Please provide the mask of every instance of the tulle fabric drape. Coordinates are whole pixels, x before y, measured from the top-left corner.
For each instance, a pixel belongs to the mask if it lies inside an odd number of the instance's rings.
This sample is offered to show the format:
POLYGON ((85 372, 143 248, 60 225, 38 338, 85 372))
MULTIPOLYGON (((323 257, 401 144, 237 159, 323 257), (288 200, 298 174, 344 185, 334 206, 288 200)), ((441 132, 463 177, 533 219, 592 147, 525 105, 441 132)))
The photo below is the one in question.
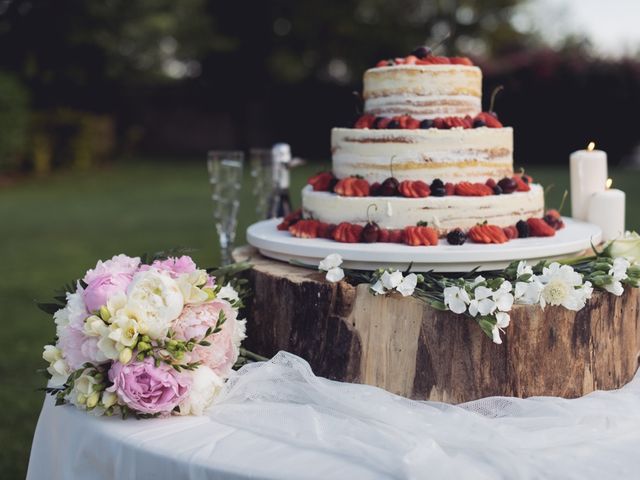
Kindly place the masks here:
POLYGON ((575 400, 546 397, 525 399, 494 397, 454 406, 433 402, 413 401, 370 386, 335 382, 315 376, 305 360, 281 351, 271 361, 244 366, 228 383, 218 400, 208 413, 212 420, 301 448, 319 450, 373 470, 383 478, 432 478, 515 479, 558 478, 568 479, 603 478, 640 478, 640 456, 637 452, 640 439, 640 381, 638 377, 622 389, 609 392, 597 392, 575 400))

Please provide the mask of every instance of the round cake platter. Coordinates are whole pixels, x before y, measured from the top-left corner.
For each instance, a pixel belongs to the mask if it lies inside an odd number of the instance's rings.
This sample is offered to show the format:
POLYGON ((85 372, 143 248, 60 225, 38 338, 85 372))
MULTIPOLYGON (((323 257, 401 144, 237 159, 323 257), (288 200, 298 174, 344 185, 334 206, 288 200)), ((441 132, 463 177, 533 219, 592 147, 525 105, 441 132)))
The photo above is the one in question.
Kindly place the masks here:
POLYGON ((433 271, 440 272, 465 272, 476 268, 480 270, 498 270, 503 269, 514 260, 527 260, 532 263, 544 259, 554 259, 576 255, 601 242, 602 232, 598 226, 564 217, 565 226, 552 237, 534 237, 523 239, 515 239, 503 244, 478 244, 469 242, 459 246, 449 245, 443 238, 438 246, 412 246, 388 243, 342 243, 324 239, 309 239, 293 237, 289 232, 276 230, 281 219, 271 219, 258 222, 250 226, 247 231, 247 241, 265 256, 286 262, 295 261, 310 265, 316 265, 329 254, 338 253, 343 257, 343 267, 360 270, 374 270, 378 268, 395 268, 403 270, 412 263, 411 270, 417 272, 433 271))

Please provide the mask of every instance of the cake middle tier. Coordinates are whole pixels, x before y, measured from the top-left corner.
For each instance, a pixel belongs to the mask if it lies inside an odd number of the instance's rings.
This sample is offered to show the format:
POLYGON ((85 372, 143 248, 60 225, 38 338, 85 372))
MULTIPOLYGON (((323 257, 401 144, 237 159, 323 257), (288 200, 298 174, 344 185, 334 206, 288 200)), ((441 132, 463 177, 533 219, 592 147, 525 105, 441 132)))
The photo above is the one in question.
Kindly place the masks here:
POLYGON ((529 192, 515 192, 511 194, 476 197, 455 196, 416 198, 392 197, 344 197, 332 193, 314 191, 309 185, 302 190, 303 216, 334 224, 346 222, 364 225, 369 220, 377 223, 381 228, 398 229, 415 225, 419 222, 427 222, 429 226, 436 228, 440 236, 456 228, 467 230, 477 224, 486 221, 490 224, 505 227, 514 225, 520 220, 543 217, 544 207, 544 189, 538 184, 533 184, 529 192))
POLYGON ((511 128, 492 128, 483 127, 472 129, 455 128, 446 130, 433 128, 421 130, 389 130, 333 128, 331 137, 332 167, 335 177, 342 178, 358 175, 372 183, 381 182, 392 175, 399 180, 420 180, 430 183, 437 178, 445 182, 457 183, 461 181, 480 182, 484 183, 489 178, 499 179, 513 176, 513 132, 511 128))

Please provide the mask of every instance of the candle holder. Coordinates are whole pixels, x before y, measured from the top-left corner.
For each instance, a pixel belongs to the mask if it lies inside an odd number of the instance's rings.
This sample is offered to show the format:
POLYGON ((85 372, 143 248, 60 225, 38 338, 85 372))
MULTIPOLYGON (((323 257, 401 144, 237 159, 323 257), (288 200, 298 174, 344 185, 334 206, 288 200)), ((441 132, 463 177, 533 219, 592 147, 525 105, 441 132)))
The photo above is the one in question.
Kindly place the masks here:
POLYGON ((213 216, 219 240, 221 264, 225 265, 232 264, 231 253, 235 239, 240 201, 240 192, 242 185, 242 178, 244 155, 243 151, 208 151, 207 164, 213 207, 213 216))
POLYGON ((276 184, 274 178, 273 159, 271 149, 253 148, 250 151, 250 172, 252 179, 252 191, 255 201, 255 211, 258 220, 262 220, 268 217, 269 200, 273 194, 276 184))

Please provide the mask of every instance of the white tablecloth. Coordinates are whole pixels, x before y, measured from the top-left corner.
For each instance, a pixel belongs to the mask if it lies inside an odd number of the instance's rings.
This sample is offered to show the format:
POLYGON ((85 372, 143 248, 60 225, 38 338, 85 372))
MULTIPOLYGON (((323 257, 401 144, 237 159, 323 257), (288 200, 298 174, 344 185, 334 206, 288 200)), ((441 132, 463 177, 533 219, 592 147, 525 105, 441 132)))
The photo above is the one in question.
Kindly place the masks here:
POLYGON ((437 403, 411 401, 372 387, 333 382, 314 376, 305 361, 282 352, 269 362, 245 367, 229 383, 218 403, 210 409, 208 416, 144 420, 93 417, 70 406, 55 407, 51 398, 45 401, 34 438, 27 479, 210 479, 271 478, 275 479, 464 478, 504 478, 515 479, 556 478, 571 479, 640 478, 640 378, 616 392, 598 392, 576 400, 549 398, 520 399, 492 398, 455 407, 437 403))

